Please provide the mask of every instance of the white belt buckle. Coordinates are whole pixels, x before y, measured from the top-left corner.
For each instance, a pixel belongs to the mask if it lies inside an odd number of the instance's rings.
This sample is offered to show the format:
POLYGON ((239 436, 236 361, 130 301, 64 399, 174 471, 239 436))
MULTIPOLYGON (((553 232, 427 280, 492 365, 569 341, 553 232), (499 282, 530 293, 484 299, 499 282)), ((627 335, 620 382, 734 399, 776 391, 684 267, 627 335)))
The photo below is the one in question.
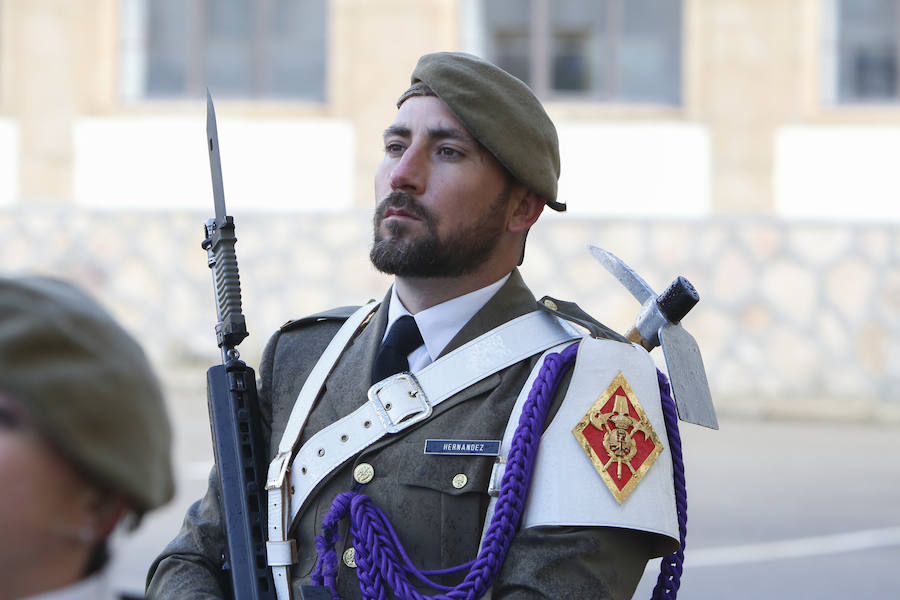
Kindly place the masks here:
POLYGON ((402 372, 387 378, 373 385, 368 392, 369 399, 388 433, 396 433, 427 419, 431 416, 433 409, 416 377, 408 372, 402 372), (405 418, 399 423, 395 423, 389 414, 379 394, 384 389, 404 381, 408 385, 406 392, 409 397, 418 401, 421 407, 421 411, 405 418))

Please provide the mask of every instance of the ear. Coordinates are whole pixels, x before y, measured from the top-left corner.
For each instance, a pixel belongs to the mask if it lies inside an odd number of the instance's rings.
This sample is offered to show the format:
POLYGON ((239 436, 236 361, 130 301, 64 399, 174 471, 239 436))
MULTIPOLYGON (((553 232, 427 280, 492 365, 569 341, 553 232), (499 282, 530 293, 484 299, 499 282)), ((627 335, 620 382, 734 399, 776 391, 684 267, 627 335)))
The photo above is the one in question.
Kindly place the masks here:
POLYGON ((543 198, 534 192, 523 187, 514 191, 512 195, 512 201, 510 204, 510 215, 507 224, 507 231, 511 233, 525 233, 535 223, 542 212, 546 203, 543 198))
POLYGON ((96 543, 108 537, 116 525, 120 521, 127 511, 129 506, 125 499, 116 494, 91 485, 83 491, 78 501, 81 526, 77 530, 82 540, 96 543))
POLYGON ((109 537, 115 527, 122 519, 129 509, 129 503, 121 497, 115 496, 105 498, 95 506, 95 515, 97 530, 98 534, 103 538, 109 537))

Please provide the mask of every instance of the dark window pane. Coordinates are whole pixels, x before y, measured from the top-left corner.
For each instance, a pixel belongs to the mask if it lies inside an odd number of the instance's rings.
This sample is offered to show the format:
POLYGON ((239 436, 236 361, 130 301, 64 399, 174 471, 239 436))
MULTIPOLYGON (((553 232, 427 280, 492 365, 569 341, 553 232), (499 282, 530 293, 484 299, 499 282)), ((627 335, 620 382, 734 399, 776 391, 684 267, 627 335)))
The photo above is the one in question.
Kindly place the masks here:
POLYGON ((327 0, 142 0, 146 13, 147 44, 146 53, 146 95, 151 96, 202 96, 207 86, 219 97, 256 98, 264 97, 301 98, 322 101, 325 96, 325 64, 327 0))
POLYGON ((591 93, 600 97, 609 95, 611 81, 607 54, 609 38, 607 30, 608 20, 607 16, 608 2, 604 0, 561 0, 550 5, 552 43, 551 84, 554 91, 591 93))
POLYGON ((270 35, 266 59, 268 66, 269 95, 275 97, 304 97, 317 100, 324 100, 326 31, 326 0, 308 0, 304 2, 293 0, 277 0, 273 3, 268 26, 270 35))
POLYGON ((175 96, 183 94, 187 85, 189 65, 190 30, 189 21, 185 16, 185 6, 183 0, 156 0, 148 3, 147 10, 148 27, 147 44, 147 93, 151 96, 175 96))
POLYGON ((552 86, 554 90, 563 91, 588 91, 592 88, 589 70, 590 66, 590 55, 588 49, 591 34, 584 32, 557 32, 554 36, 553 68, 552 86))
POLYGON ((514 28, 522 30, 526 30, 530 27, 531 13, 531 0, 487 0, 482 2, 485 20, 489 30, 497 27, 504 28, 514 28))
POLYGON ((488 59, 527 81, 536 79, 540 94, 554 93, 614 101, 678 104, 681 100, 681 0, 509 0, 482 0, 488 59), (546 22, 529 23, 536 15, 546 15, 546 22), (545 52, 547 56, 532 56, 533 52, 545 52))
POLYGON ((497 31, 494 39, 496 50, 494 61, 497 65, 524 82, 530 85, 530 54, 528 48, 528 32, 504 31, 497 31))
POLYGON ((623 3, 623 25, 622 42, 618 55, 618 70, 621 88, 619 93, 622 100, 640 102, 662 102, 676 104, 680 102, 681 60, 681 0, 628 0, 623 3))
POLYGON ((484 16, 487 34, 487 56, 492 62, 530 85, 530 51, 529 47, 530 17, 531 5, 530 0, 491 0, 483 2, 484 16))
POLYGON ((255 29, 255 5, 241 0, 217 0, 205 3, 205 73, 207 86, 219 96, 230 96, 245 97, 254 95, 254 65, 253 61, 255 29))
POLYGON ((840 0, 837 13, 838 25, 838 98, 843 102, 897 100, 898 0, 840 0))

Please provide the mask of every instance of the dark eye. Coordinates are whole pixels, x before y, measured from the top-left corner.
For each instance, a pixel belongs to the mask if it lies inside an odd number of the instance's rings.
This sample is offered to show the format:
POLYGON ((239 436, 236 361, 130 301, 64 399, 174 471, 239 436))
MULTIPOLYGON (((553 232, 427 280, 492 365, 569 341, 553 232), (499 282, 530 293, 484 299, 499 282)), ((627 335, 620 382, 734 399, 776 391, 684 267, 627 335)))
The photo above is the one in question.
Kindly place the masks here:
POLYGON ((456 158, 462 155, 459 151, 453 148, 449 147, 441 147, 439 152, 442 157, 451 158, 456 158))
POLYGON ((21 424, 21 417, 16 412, 5 406, 0 406, 0 429, 17 429, 21 424))
POLYGON ((392 142, 385 145, 385 152, 388 154, 397 154, 403 152, 403 145, 397 142, 392 142))

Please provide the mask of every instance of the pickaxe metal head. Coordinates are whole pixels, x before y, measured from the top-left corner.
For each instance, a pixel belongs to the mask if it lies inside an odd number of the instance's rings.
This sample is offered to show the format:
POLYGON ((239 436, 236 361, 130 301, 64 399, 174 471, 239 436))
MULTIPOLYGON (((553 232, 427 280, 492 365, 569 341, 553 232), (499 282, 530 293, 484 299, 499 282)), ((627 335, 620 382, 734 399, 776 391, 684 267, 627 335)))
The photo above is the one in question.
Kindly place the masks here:
POLYGON ((685 278, 680 276, 659 296, 639 275, 620 259, 604 249, 591 245, 590 252, 605 268, 623 284, 643 306, 627 336, 631 340, 640 344, 649 351, 657 346, 662 345, 665 360, 679 417, 682 420, 718 430, 718 424, 700 352, 695 340, 680 324, 681 320, 699 300, 699 296, 692 284, 685 278))

